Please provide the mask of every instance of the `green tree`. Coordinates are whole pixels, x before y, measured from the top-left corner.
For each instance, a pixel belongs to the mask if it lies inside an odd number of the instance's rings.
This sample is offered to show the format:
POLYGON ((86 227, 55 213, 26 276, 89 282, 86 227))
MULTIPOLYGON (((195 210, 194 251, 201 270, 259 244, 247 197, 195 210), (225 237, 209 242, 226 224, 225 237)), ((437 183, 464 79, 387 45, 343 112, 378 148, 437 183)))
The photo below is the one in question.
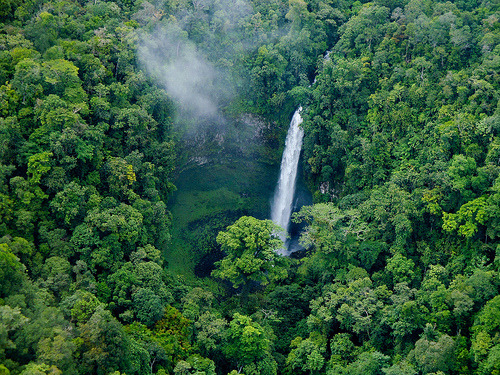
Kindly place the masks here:
POLYGON ((79 350, 81 354, 83 370, 88 373, 107 374, 116 370, 126 372, 130 365, 130 342, 123 329, 122 325, 114 318, 110 312, 99 306, 86 323, 81 326, 80 333, 80 346, 79 350))
POLYGON ((385 321, 390 326, 392 330, 391 334, 395 337, 396 345, 404 345, 404 339, 419 329, 423 328, 428 310, 416 301, 417 289, 410 289, 407 284, 403 282, 395 285, 393 293, 390 297, 392 304, 385 307, 383 312, 385 321))
POLYGON ((388 183, 379 188, 376 188, 371 191, 370 199, 366 200, 360 207, 360 211, 364 213, 363 219, 367 221, 371 221, 371 225, 374 231, 378 232, 384 241, 391 243, 394 249, 404 253, 405 246, 413 230, 412 218, 416 213, 416 206, 409 193, 405 190, 393 183, 388 183))
POLYGON ((71 317, 71 320, 79 324, 85 324, 90 318, 102 303, 96 298, 94 294, 84 290, 77 290, 74 294, 65 298, 61 303, 61 307, 66 316, 71 317))
POLYGON ((293 348, 287 358, 286 362, 292 369, 301 371, 305 373, 314 374, 320 374, 325 362, 324 355, 325 347, 320 338, 310 337, 306 339, 299 337, 292 341, 291 346, 293 348))
POLYGON ((304 221, 310 224, 301 236, 301 241, 304 246, 308 247, 314 245, 315 250, 322 257, 327 259, 330 267, 346 266, 349 262, 354 262, 357 250, 360 244, 366 237, 367 227, 366 223, 362 221, 360 212, 355 209, 343 211, 331 203, 323 203, 310 206, 302 207, 301 211, 297 214, 295 214, 294 221, 299 222, 304 221))
POLYGON ((330 333, 336 321, 344 329, 350 331, 362 336, 365 335, 369 340, 373 337, 372 333, 377 331, 380 319, 386 300, 391 294, 385 285, 373 288, 373 284, 369 277, 366 276, 366 271, 362 270, 358 275, 348 275, 346 282, 336 282, 325 286, 321 296, 311 301, 311 308, 312 312, 308 318, 308 323, 311 328, 326 334, 330 333))
POLYGON ((14 292, 27 280, 26 267, 22 264, 17 256, 13 254, 12 250, 6 243, 0 243, 0 298, 5 298, 14 292))
POLYGON ((188 375, 192 374, 194 375, 199 374, 212 375, 216 375, 214 362, 208 358, 204 358, 198 355, 192 355, 184 361, 182 360, 177 363, 173 371, 175 375, 188 375))
POLYGON ((3 362, 6 358, 5 351, 15 349, 16 346, 13 340, 13 334, 23 325, 28 322, 29 319, 24 316, 21 312, 19 307, 12 308, 8 305, 0 306, 0 360, 3 362))
POLYGON ((243 284, 245 288, 249 287, 251 282, 257 282, 264 285, 270 282, 285 278, 287 274, 286 259, 276 252, 284 245, 276 233, 279 228, 269 220, 259 220, 252 217, 243 216, 217 236, 217 241, 226 255, 224 259, 216 263, 217 269, 212 272, 213 276, 231 281, 236 288, 243 284))
POLYGON ((471 354, 473 354, 475 362, 479 365, 478 374, 493 374, 500 371, 500 364, 499 357, 500 347, 499 337, 500 327, 500 315, 498 312, 500 308, 500 296, 496 296, 485 304, 481 311, 478 313, 473 326, 472 325, 473 336, 471 348, 471 354))
POLYGON ((37 359, 43 363, 59 368, 63 374, 67 374, 74 375, 78 374, 77 365, 75 358, 76 346, 73 340, 73 336, 68 332, 62 329, 56 329, 52 337, 46 337, 39 341, 37 347, 37 359))
MULTIPOLYGON (((259 108, 266 108, 266 105, 270 105, 270 99, 275 98, 276 100, 278 94, 283 90, 284 86, 283 77, 287 63, 283 56, 276 49, 271 46, 262 46, 259 49, 251 70, 251 76, 259 108)), ((276 103, 277 105, 281 105, 283 103, 276 103)))
POLYGON ((34 185, 39 184, 43 175, 50 171, 51 166, 50 165, 50 158, 54 155, 49 152, 43 152, 30 156, 28 160, 28 174, 32 176, 29 179, 30 184, 34 185))
POLYGON ((77 182, 73 181, 64 186, 64 190, 58 192, 50 204, 53 209, 64 222, 67 226, 72 226, 77 222, 81 222, 85 215, 87 209, 98 203, 100 197, 94 193, 92 188, 80 186, 77 182))
POLYGON ((194 323, 196 341, 200 348, 202 354, 214 359, 222 357, 222 351, 226 337, 227 321, 220 316, 220 314, 209 312, 204 312, 194 323))
POLYGON ((53 365, 51 366, 47 365, 44 363, 41 364, 29 363, 26 367, 21 373, 23 375, 62 375, 62 371, 57 368, 57 367, 53 365))
POLYGON ((42 82, 41 67, 39 63, 31 59, 23 59, 16 66, 16 70, 12 82, 12 86, 19 94, 22 99, 22 102, 25 103, 35 98, 42 93, 43 89, 41 84, 42 82))
POLYGON ((152 330, 153 336, 153 340, 161 346, 165 352, 166 356, 164 363, 164 367, 171 373, 179 360, 185 360, 192 352, 192 347, 190 343, 190 328, 191 322, 182 315, 178 310, 170 306, 166 306, 163 318, 156 323, 152 330))
POLYGON ((57 297, 61 297, 67 294, 72 280, 71 269, 70 263, 65 259, 54 255, 53 257, 47 258, 41 270, 41 275, 44 280, 41 284, 46 288, 52 291, 57 297))
POLYGON ((450 336, 434 331, 434 328, 429 324, 428 324, 422 336, 415 344, 415 348, 413 353, 417 367, 421 370, 423 374, 433 373, 439 371, 447 372, 453 370, 456 364, 455 353, 455 349, 456 345, 454 340, 450 336))
POLYGON ((343 31, 342 36, 335 47, 336 51, 350 55, 356 53, 361 53, 367 51, 371 51, 373 47, 382 39, 384 30, 386 26, 386 21, 389 13, 389 9, 385 7, 376 5, 370 3, 364 5, 358 14, 350 19, 343 27, 343 31))
POLYGON ((370 352, 364 352, 359 355, 356 361, 347 366, 347 374, 352 375, 361 375, 365 374, 374 375, 381 374, 384 367, 387 367, 389 359, 389 357, 377 351, 370 352))
POLYGON ((227 357, 237 366, 238 372, 259 374, 264 375, 270 375, 277 373, 276 363, 271 355, 271 343, 266 334, 265 330, 257 323, 252 321, 251 317, 235 313, 227 331, 227 339, 224 351, 227 357))
POLYGON ((57 95, 70 104, 70 108, 76 112, 80 112, 85 115, 88 113, 87 95, 81 86, 81 81, 78 75, 78 69, 72 62, 62 59, 48 60, 42 64, 42 73, 44 77, 45 85, 45 93, 57 95))
POLYGON ((440 265, 431 265, 428 270, 418 292, 418 303, 428 308, 430 313, 426 319, 429 325, 434 322, 435 328, 443 332, 447 332, 449 330, 452 318, 450 308, 447 303, 448 299, 448 295, 446 287, 448 275, 447 269, 440 265))
POLYGON ((397 252, 392 258, 388 259, 386 269, 388 271, 393 275, 394 283, 411 282, 414 275, 414 270, 415 266, 414 262, 410 259, 408 259, 403 255, 397 252))
POLYGON ((136 316, 139 321, 147 326, 152 326, 156 322, 163 316, 164 312, 164 304, 160 298, 149 288, 139 288, 133 295, 134 310, 136 311, 136 316))

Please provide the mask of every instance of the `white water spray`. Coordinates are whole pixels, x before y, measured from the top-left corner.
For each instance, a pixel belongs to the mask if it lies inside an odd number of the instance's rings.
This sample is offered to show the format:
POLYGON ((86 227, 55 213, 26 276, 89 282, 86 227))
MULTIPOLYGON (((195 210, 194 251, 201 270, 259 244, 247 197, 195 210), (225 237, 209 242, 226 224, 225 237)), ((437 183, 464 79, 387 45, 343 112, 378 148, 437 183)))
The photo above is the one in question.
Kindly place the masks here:
POLYGON ((285 146, 282 158, 279 177, 278 184, 271 207, 271 220, 276 224, 282 227, 286 231, 279 235, 285 243, 285 253, 286 251, 286 236, 288 232, 295 191, 299 158, 302 146, 303 133, 303 129, 299 126, 302 122, 302 118, 299 114, 303 107, 299 107, 294 114, 290 124, 286 139, 285 146))

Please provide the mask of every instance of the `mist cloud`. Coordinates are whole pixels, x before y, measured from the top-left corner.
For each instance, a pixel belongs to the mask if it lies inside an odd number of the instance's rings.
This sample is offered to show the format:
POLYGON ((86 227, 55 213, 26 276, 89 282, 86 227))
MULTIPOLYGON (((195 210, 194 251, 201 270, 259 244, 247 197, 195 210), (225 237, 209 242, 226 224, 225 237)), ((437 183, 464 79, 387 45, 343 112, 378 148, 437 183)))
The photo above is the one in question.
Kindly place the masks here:
POLYGON ((145 24, 162 23, 154 31, 142 34, 139 42, 138 55, 139 64, 157 83, 165 88, 168 94, 178 104, 177 120, 181 121, 210 123, 223 122, 220 110, 232 99, 236 91, 236 86, 241 84, 240 77, 235 76, 235 71, 232 67, 231 57, 251 44, 249 37, 241 28, 245 21, 251 17, 253 12, 252 7, 247 0, 191 0, 191 9, 170 9, 177 14, 167 17, 161 10, 164 4, 162 0, 151 0, 143 3, 135 18, 145 24), (201 31, 190 34, 193 40, 189 39, 187 32, 198 22, 207 27, 201 31))
POLYGON ((186 38, 185 32, 174 26, 158 28, 155 32, 142 35, 142 41, 138 49, 139 62, 154 79, 167 90, 168 94, 174 98, 178 103, 181 111, 191 116, 205 118, 213 118, 218 116, 218 101, 221 89, 218 84, 218 73, 214 66, 199 52, 194 44, 186 38))

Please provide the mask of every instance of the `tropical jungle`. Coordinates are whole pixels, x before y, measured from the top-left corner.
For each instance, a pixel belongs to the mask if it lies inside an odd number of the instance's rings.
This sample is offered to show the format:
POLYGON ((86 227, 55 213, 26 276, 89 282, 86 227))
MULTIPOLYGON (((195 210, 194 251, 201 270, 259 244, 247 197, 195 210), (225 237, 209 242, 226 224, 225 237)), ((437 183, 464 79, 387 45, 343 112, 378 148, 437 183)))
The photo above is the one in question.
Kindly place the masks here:
POLYGON ((496 0, 131 0, 0 0, 0 375, 169 375, 492 375, 500 373, 500 3, 496 0), (268 219, 291 115, 300 107, 304 134, 298 184, 303 200, 291 217, 301 249, 285 257, 278 226, 268 219))

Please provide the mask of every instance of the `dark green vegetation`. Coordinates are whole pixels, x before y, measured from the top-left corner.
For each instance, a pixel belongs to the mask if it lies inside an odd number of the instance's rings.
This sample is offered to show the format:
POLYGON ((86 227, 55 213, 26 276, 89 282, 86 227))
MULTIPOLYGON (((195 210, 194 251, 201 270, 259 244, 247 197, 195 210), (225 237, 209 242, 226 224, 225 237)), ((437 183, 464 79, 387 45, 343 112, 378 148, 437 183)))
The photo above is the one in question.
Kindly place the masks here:
POLYGON ((500 106, 500 12, 496 1, 377 0, 372 3, 337 0, 235 0, 116 0, 4 0, 0 2, 0 374, 206 374, 326 374, 331 375, 500 374, 500 106), (294 219, 309 224, 301 240, 309 249, 301 260, 280 258, 272 251, 280 246, 265 213, 289 116, 300 102, 304 107, 304 170, 316 204, 303 209, 294 219), (165 51, 166 60, 185 55, 180 46, 186 46, 211 81, 201 81, 216 107, 197 108, 205 114, 191 114, 181 80, 174 85, 159 71, 139 65, 138 51, 161 30, 174 34, 179 49, 165 51), (193 265, 206 254, 218 255, 225 251, 212 277, 195 278, 193 265))

